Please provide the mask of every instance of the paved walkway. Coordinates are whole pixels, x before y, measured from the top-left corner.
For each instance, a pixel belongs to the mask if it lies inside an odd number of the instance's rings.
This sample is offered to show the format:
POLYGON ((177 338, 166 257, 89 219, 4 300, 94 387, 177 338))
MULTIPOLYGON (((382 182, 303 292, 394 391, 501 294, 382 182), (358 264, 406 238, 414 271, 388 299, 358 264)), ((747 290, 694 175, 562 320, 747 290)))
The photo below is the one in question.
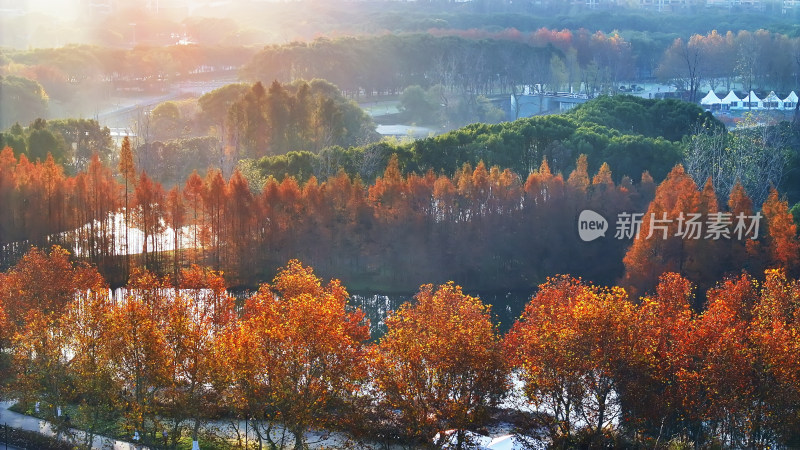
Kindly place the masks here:
POLYGON ((25 450, 14 446, 3 443, 0 443, 0 450, 25 450))
MULTIPOLYGON (((0 402, 0 424, 6 424, 11 427, 25 430, 38 432, 48 436, 56 436, 53 426, 47 421, 14 412, 8 409, 16 402, 0 402)), ((136 446, 131 443, 115 440, 111 438, 102 436, 95 436, 93 440, 92 447, 96 449, 131 450, 140 450, 147 448, 143 446, 136 446)), ((70 429, 71 434, 75 436, 76 441, 81 442, 84 437, 84 432, 80 430, 70 429)), ((0 450, 5 450, 4 444, 0 444, 0 450)), ((67 440, 63 433, 60 438, 67 440)), ((10 445, 9 450, 14 449, 10 445)))

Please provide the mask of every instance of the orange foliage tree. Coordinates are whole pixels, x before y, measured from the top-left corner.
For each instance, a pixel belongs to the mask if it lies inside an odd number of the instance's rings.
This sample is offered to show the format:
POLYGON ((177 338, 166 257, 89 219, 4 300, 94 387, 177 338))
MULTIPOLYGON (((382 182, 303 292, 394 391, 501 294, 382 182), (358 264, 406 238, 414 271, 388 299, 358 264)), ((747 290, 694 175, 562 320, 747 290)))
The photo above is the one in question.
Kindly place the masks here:
POLYGON ((160 411, 158 398, 166 391, 170 384, 171 352, 167 345, 165 319, 166 295, 168 285, 149 272, 136 269, 132 273, 125 298, 114 306, 109 314, 108 338, 106 343, 108 363, 112 370, 114 382, 121 388, 119 407, 124 411, 124 420, 130 434, 136 431, 153 436, 160 427, 157 417, 160 411))
MULTIPOLYGON (((686 415, 689 399, 682 387, 688 373, 695 373, 693 340, 696 318, 691 306, 694 286, 687 280, 676 273, 664 273, 661 277, 653 295, 642 298, 637 308, 634 322, 634 351, 629 361, 630 375, 626 381, 622 395, 623 408, 626 413, 627 425, 648 431, 655 435, 683 430, 689 421, 698 417, 696 407, 693 415, 686 415)), ((692 383, 697 380, 687 380, 692 383)))
POLYGON ((45 411, 50 417, 57 418, 57 410, 65 404, 69 397, 67 380, 69 359, 66 350, 67 338, 65 329, 61 326, 60 317, 53 313, 48 313, 32 310, 27 314, 25 326, 15 335, 13 348, 15 376, 13 389, 22 400, 28 404, 41 400, 45 411))
POLYGON ((76 405, 75 414, 76 423, 82 423, 86 432, 82 445, 89 447, 101 424, 116 420, 120 386, 114 382, 114 377, 109 361, 109 349, 107 345, 112 338, 109 334, 109 323, 112 307, 108 289, 100 287, 93 290, 77 292, 75 301, 71 303, 61 324, 67 335, 66 347, 72 356, 68 365, 68 372, 71 385, 70 399, 72 404, 76 405))
POLYGON ((105 284, 96 269, 83 263, 72 263, 69 252, 58 246, 53 246, 49 254, 42 250, 35 248, 31 249, 17 264, 4 274, 0 275, 0 296, 5 304, 5 310, 12 327, 22 327, 27 321, 26 316, 31 312, 36 311, 43 314, 52 314, 57 317, 64 313, 69 303, 73 301, 76 291, 98 288, 105 284))
POLYGON ((526 306, 521 318, 514 325, 505 340, 506 352, 523 383, 524 396, 530 404, 553 415, 554 422, 547 424, 554 438, 570 440, 576 423, 581 420, 587 423, 589 436, 597 437, 621 415, 619 396, 633 351, 633 331, 631 325, 634 315, 633 304, 628 301, 625 292, 619 288, 603 289, 585 284, 578 279, 562 276, 548 280, 526 306))
POLYGON ((96 290, 104 287, 103 280, 94 268, 69 261, 69 252, 55 245, 49 254, 35 248, 26 254, 17 265, 0 277, 0 296, 6 301, 10 332, 16 330, 13 341, 14 365, 16 375, 14 389, 22 399, 27 401, 42 400, 54 417, 58 405, 64 405, 69 396, 67 380, 70 355, 67 349, 69 330, 64 323, 64 315, 75 301, 76 294, 92 289, 96 290))
MULTIPOLYGON (((11 348, 12 328, 3 300, 0 297, 0 391, 2 393, 10 377, 11 359, 6 350, 11 348)), ((2 281, 2 274, 0 274, 0 284, 2 281)))
POLYGON ((216 361, 215 345, 224 327, 235 319, 233 299, 226 293, 226 286, 221 274, 195 266, 182 270, 180 290, 167 299, 166 309, 164 340, 168 350, 168 373, 169 381, 164 392, 164 408, 171 423, 171 435, 175 446, 181 434, 183 421, 191 420, 192 440, 197 441, 202 422, 220 410, 222 388, 220 389, 215 376, 216 361))
POLYGON ((800 431, 800 423, 797 419, 797 406, 800 402, 800 282, 787 278, 784 270, 766 270, 757 304, 753 307, 749 335, 753 356, 751 366, 756 372, 754 387, 755 398, 746 404, 742 411, 749 413, 739 424, 745 425, 743 445, 764 446, 777 442, 786 446, 793 446, 800 431))
MULTIPOLYGON (((130 216, 130 204, 129 206, 131 184, 135 184, 136 180, 136 168, 133 159, 133 152, 129 136, 124 136, 120 149, 120 157, 117 169, 124 180, 124 191, 123 189, 124 201, 125 237, 125 251, 126 255, 130 254, 129 236, 130 216)), ((125 257, 127 262, 126 272, 129 268, 129 257, 125 257)))
POLYGON ((332 407, 345 404, 360 393, 367 375, 364 342, 368 337, 368 327, 360 310, 348 311, 346 290, 334 279, 324 287, 310 268, 302 266, 300 262, 292 260, 280 272, 271 285, 262 285, 258 293, 247 301, 243 319, 219 340, 217 357, 224 358, 228 368, 235 407, 258 423, 256 430, 261 439, 278 446, 282 434, 274 432, 273 423, 281 424, 294 436, 295 448, 303 448, 306 430, 313 427, 321 427, 332 422, 332 407))
MULTIPOLYGON (((689 175, 685 173, 682 166, 678 165, 669 174, 656 190, 655 196, 642 219, 641 230, 624 258, 625 270, 624 284, 631 289, 631 295, 642 295, 654 287, 660 275, 665 272, 673 272, 684 273, 685 266, 691 258, 693 246, 704 236, 696 236, 697 229, 687 226, 691 214, 700 214, 701 197, 696 185, 689 175), (678 222, 678 217, 683 217, 686 221, 678 222), (681 231, 685 236, 677 235, 681 231)), ((700 225, 705 218, 697 216, 700 225)))
POLYGON ((702 442, 710 436, 727 436, 736 443, 736 429, 742 425, 739 420, 748 416, 747 411, 758 403, 754 389, 757 382, 757 362, 753 360, 752 344, 748 339, 748 331, 752 309, 757 297, 757 290, 750 277, 743 275, 725 281, 708 291, 708 308, 698 318, 693 338, 693 359, 697 364, 683 369, 681 382, 684 392, 684 407, 692 419, 689 434, 695 442, 702 442))
POLYGON ((496 404, 505 391, 507 384, 507 373, 503 363, 497 331, 490 318, 490 309, 477 298, 463 294, 461 288, 451 282, 434 289, 433 285, 422 286, 414 304, 406 304, 387 319, 388 331, 374 350, 374 379, 379 392, 380 408, 397 411, 395 419, 403 435, 429 443, 438 431, 441 440, 435 445, 442 445, 445 438, 444 430, 457 429, 459 442, 464 444, 464 431, 482 426, 486 422, 488 409, 496 404))
MULTIPOLYGON (((724 253, 723 258, 729 260, 729 266, 734 268, 746 270, 750 273, 759 273, 763 272, 764 257, 762 257, 763 247, 760 240, 748 239, 740 240, 737 235, 737 239, 731 239, 730 244, 729 253, 724 253)), ((731 190, 728 200, 728 209, 735 221, 739 217, 749 217, 753 216, 753 203, 740 183, 736 182, 731 190)), ((763 229, 758 232, 763 235, 763 229)))
POLYGON ((135 188, 134 195, 135 202, 132 212, 132 223, 143 232, 142 251, 145 267, 152 270, 155 262, 150 250, 154 253, 158 251, 158 235, 164 231, 164 218, 167 212, 166 196, 160 183, 153 182, 145 172, 141 172, 135 188))
POLYGON ((165 211, 165 223, 172 231, 173 243, 173 255, 172 274, 177 284, 182 256, 183 252, 182 247, 183 227, 186 221, 186 210, 182 194, 179 187, 175 186, 167 193, 165 211))
POLYGON ((779 199, 777 190, 772 188, 768 197, 762 207, 767 228, 770 265, 781 268, 790 273, 794 273, 800 270, 800 240, 798 240, 797 227, 789 210, 787 201, 779 199))

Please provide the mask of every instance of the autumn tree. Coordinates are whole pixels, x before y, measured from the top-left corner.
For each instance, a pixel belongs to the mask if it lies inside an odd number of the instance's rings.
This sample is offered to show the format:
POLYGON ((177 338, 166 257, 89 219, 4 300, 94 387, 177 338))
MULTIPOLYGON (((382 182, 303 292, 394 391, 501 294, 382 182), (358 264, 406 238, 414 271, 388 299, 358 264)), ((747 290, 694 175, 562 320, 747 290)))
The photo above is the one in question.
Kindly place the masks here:
POLYGON ((588 172, 587 156, 585 154, 581 154, 578 159, 576 164, 576 168, 571 172, 567 181, 569 185, 582 192, 585 192, 589 186, 590 182, 588 172))
POLYGON ((119 399, 119 407, 124 411, 123 419, 130 434, 138 431, 144 435, 154 436, 156 430, 160 428, 158 421, 159 406, 158 400, 170 384, 171 355, 167 345, 165 319, 167 283, 150 273, 136 268, 132 274, 124 301, 114 305, 109 314, 109 321, 107 345, 109 362, 115 383, 122 387, 119 399))
POLYGON ((78 229, 78 238, 88 253, 89 258, 100 266, 106 268, 112 265, 110 258, 118 252, 114 244, 118 232, 115 221, 111 220, 112 215, 116 213, 120 204, 119 192, 121 188, 113 177, 111 169, 104 165, 96 153, 91 158, 87 172, 78 174, 76 178, 71 207, 75 213, 73 218, 78 224, 85 225, 78 229))
POLYGON ((153 270, 154 259, 151 254, 151 241, 153 252, 159 251, 158 244, 158 237, 165 229, 163 217, 167 214, 167 205, 163 188, 160 183, 153 182, 143 170, 139 176, 134 193, 135 202, 132 212, 132 223, 143 232, 142 251, 145 267, 153 270))
POLYGON ((238 169, 233 173, 225 187, 226 193, 225 197, 226 201, 223 210, 229 226, 226 240, 222 244, 228 248, 226 255, 227 266, 232 274, 241 274, 252 261, 253 250, 250 245, 252 234, 253 216, 255 212, 255 200, 247 182, 238 169))
POLYGON ((624 258, 625 270, 624 284, 631 289, 632 295, 644 294, 654 287, 660 274, 671 271, 685 274, 689 264, 696 255, 694 251, 699 241, 705 238, 701 227, 706 219, 701 213, 701 196, 694 181, 686 174, 682 166, 677 165, 658 187, 653 200, 642 218, 640 231, 624 258))
POLYGON ((27 314, 25 326, 15 335, 13 349, 13 365, 15 372, 13 390, 27 404, 39 401, 43 402, 44 409, 49 416, 59 420, 57 412, 69 400, 68 371, 69 357, 67 351, 67 330, 61 326, 61 316, 55 313, 32 310, 27 314))
POLYGON ((173 251, 173 264, 172 273, 176 283, 178 282, 179 269, 183 251, 183 243, 182 239, 184 234, 183 228, 186 222, 186 207, 184 201, 184 195, 178 186, 174 186, 168 193, 166 197, 165 212, 165 224, 171 229, 173 236, 173 241, 172 245, 173 251))
POLYGON ((629 427, 641 427, 656 436, 662 431, 666 436, 677 434, 697 423, 702 406, 695 403, 694 390, 687 392, 686 387, 697 387, 697 367, 695 363, 694 331, 696 327, 696 317, 692 309, 694 287, 690 281, 673 271, 661 275, 653 294, 642 298, 636 310, 633 322, 634 332, 634 352, 629 362, 630 372, 620 393, 623 407, 629 427))
POLYGON ((396 421, 402 435, 424 442, 431 442, 436 432, 440 433, 440 441, 432 444, 443 445, 444 430, 457 429, 459 445, 466 445, 464 431, 477 429, 487 420, 488 409, 497 404, 507 388, 506 371, 501 357, 500 343, 495 325, 491 323, 490 309, 477 298, 463 294, 462 289, 451 282, 434 289, 433 285, 421 286, 415 304, 406 304, 386 320, 388 331, 374 350, 374 374, 381 408, 398 411, 396 421))
POLYGON ((68 370, 71 354, 68 350, 69 329, 65 324, 64 315, 72 306, 78 293, 104 288, 104 282, 95 269, 84 264, 77 264, 70 261, 68 251, 54 245, 49 254, 35 248, 30 251, 10 270, 0 277, 0 297, 4 300, 11 330, 16 330, 13 340, 14 367, 16 375, 13 389, 27 402, 43 401, 51 414, 56 417, 56 408, 70 398, 68 379, 68 370))
MULTIPOLYGON (((124 181, 124 203, 125 225, 125 247, 126 259, 129 267, 130 255, 129 237, 130 217, 130 209, 129 205, 130 191, 130 183, 135 183, 136 169, 133 159, 133 154, 130 139, 125 135, 120 148, 120 153, 118 170, 124 181)), ((130 268, 127 266, 126 271, 130 268)))
POLYGON ((693 102, 697 100, 697 92, 701 83, 705 78, 706 49, 703 43, 703 37, 699 35, 693 35, 688 41, 678 37, 664 54, 657 70, 660 78, 672 82, 679 89, 687 91, 689 95, 688 101, 693 102))
POLYGON ((767 244, 769 248, 771 265, 782 268, 789 273, 795 273, 800 267, 800 242, 798 238, 797 227, 789 210, 788 202, 779 199, 777 190, 772 188, 768 197, 762 207, 768 235, 767 244))
POLYGON ((173 446, 178 441, 184 421, 190 420, 192 440, 197 442, 200 428, 204 421, 219 411, 224 390, 217 382, 219 374, 214 371, 221 366, 214 361, 224 356, 216 354, 216 341, 225 327, 235 319, 233 299, 226 293, 226 285, 220 274, 197 266, 193 266, 180 272, 181 290, 166 300, 166 310, 164 339, 168 349, 169 361, 168 371, 169 381, 164 392, 164 408, 168 413, 172 426, 173 446))
MULTIPOLYGON (((759 273, 763 271, 764 266, 763 245, 760 240, 750 239, 739 240, 737 235, 737 239, 731 239, 729 251, 728 255, 730 267, 740 268, 750 273, 759 273)), ((737 182, 732 189, 728 198, 728 210, 736 221, 741 217, 754 217, 753 212, 753 202, 747 194, 743 186, 737 182)), ((767 230, 760 231, 761 235, 767 230)))
POLYGON ((108 344, 112 338, 109 334, 109 323, 112 304, 106 289, 100 286, 94 289, 77 293, 75 301, 70 304, 61 325, 67 335, 66 348, 71 357, 68 367, 69 378, 71 385, 71 403, 76 404, 75 422, 85 424, 84 446, 90 446, 95 434, 101 431, 102 424, 118 419, 120 386, 116 383, 112 369, 108 344))
POLYGON ((186 199, 190 218, 189 223, 192 229, 191 233, 192 245, 192 261, 197 263, 197 257, 198 249, 202 249, 202 240, 198 240, 201 236, 202 231, 205 227, 205 216, 203 206, 204 186, 202 178, 195 170, 188 178, 184 187, 183 192, 184 198, 186 199))
POLYGON ((362 311, 349 311, 346 307, 349 295, 336 279, 324 286, 311 269, 294 260, 281 270, 271 285, 262 285, 258 293, 248 300, 241 323, 229 332, 222 347, 228 364, 236 407, 260 424, 256 429, 261 440, 265 440, 272 446, 279 445, 280 439, 271 424, 280 424, 294 436, 295 448, 304 448, 306 431, 311 428, 327 426, 335 419, 332 408, 344 405, 362 390, 366 375, 364 342, 369 336, 362 311))
POLYGON ((622 382, 633 352, 631 323, 634 315, 634 310, 624 291, 618 288, 601 289, 566 276, 551 279, 541 286, 507 336, 505 344, 508 357, 522 381, 525 398, 535 409, 553 414, 553 423, 546 423, 552 436, 571 441, 577 423, 584 422, 587 426, 587 434, 592 440, 601 438, 603 430, 621 417, 619 395, 623 386, 622 382))
POLYGON ((694 441, 700 443, 709 438, 718 437, 738 447, 756 447, 768 445, 769 440, 762 434, 765 416, 764 390, 769 384, 761 359, 755 351, 755 343, 748 338, 754 306, 758 301, 757 287, 749 276, 743 275, 722 282, 708 292, 708 308, 698 319, 696 332, 694 358, 700 364, 685 371, 689 376, 683 381, 688 394, 687 401, 694 405, 695 421, 690 431, 694 441))
POLYGON ((8 320, 13 327, 24 327, 29 313, 36 311, 46 315, 61 316, 72 301, 77 291, 96 288, 105 284, 96 269, 85 264, 71 262, 69 251, 54 245, 49 253, 36 248, 31 249, 19 262, 6 273, 0 276, 0 296, 3 300, 8 320))
MULTIPOLYGON (((12 329, 13 329, 1 297, 0 300, 0 392, 3 392, 10 377, 9 369, 11 368, 11 359, 7 350, 11 348, 12 329)), ((2 275, 0 273, 0 284, 3 284, 2 275)))
POLYGON ((202 245, 210 247, 213 251, 213 265, 216 269, 220 268, 222 247, 224 240, 224 235, 227 222, 223 220, 224 208, 227 202, 227 194, 225 181, 220 170, 209 170, 206 174, 201 194, 205 216, 209 219, 205 223, 205 227, 201 229, 202 245))
POLYGON ((751 324, 749 331, 749 341, 754 347, 753 352, 755 364, 751 364, 758 374, 755 392, 759 394, 756 401, 746 405, 754 417, 750 418, 742 423, 750 426, 744 430, 751 443, 772 445, 774 443, 791 446, 800 432, 800 426, 796 419, 796 405, 800 398, 800 341, 796 338, 800 332, 800 319, 797 312, 800 305, 800 283, 795 279, 788 278, 784 271, 772 269, 765 272, 765 278, 759 293, 758 303, 753 306, 751 324))

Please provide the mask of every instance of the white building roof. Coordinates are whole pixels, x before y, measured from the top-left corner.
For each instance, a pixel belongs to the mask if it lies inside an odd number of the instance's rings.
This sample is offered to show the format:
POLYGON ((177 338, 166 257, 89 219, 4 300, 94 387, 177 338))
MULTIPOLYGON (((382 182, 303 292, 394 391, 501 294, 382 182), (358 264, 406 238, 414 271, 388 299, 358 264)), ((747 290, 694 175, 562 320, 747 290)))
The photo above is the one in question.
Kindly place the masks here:
POLYGON ((752 91, 750 91, 750 92, 746 97, 741 100, 744 102, 750 102, 757 103, 763 101, 752 91))
POLYGON ((793 91, 782 101, 785 102, 789 102, 796 103, 798 102, 798 98, 797 94, 793 91))
POLYGON ((770 91, 770 93, 762 100, 765 102, 781 102, 781 99, 776 95, 774 91, 770 91))
POLYGON ((741 100, 734 92, 732 89, 721 101, 721 103, 726 104, 730 104, 735 101, 740 102, 741 100))
POLYGON ((718 104, 722 103, 722 102, 712 89, 708 93, 700 102, 701 105, 707 105, 718 104))

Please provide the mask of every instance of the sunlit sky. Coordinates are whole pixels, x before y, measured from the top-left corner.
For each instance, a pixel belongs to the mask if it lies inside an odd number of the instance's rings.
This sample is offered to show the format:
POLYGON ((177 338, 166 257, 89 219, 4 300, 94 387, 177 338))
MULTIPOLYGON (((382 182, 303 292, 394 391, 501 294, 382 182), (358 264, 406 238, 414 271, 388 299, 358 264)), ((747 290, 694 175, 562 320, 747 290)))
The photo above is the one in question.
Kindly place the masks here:
MULTIPOLYGON (((91 5, 114 3, 135 3, 132 2, 113 0, 5 0, 0 0, 0 4, 5 11, 18 10, 22 12, 39 12, 68 20, 77 18, 88 10, 91 5)), ((166 4, 172 4, 179 3, 186 6, 188 10, 199 4, 207 3, 205 2, 189 0, 144 0, 135 2, 136 3, 148 5, 151 3, 162 2, 166 4)))
MULTIPOLYGON (((185 9, 186 14, 191 14, 193 10, 208 5, 214 5, 252 1, 253 0, 0 0, 0 14, 21 14, 33 12, 43 13, 61 19, 68 20, 75 19, 90 10, 93 6, 114 5, 114 10, 125 9, 125 7, 146 8, 153 11, 160 7, 175 10, 185 9)), ((255 0, 258 1, 275 2, 287 0, 255 0)))

